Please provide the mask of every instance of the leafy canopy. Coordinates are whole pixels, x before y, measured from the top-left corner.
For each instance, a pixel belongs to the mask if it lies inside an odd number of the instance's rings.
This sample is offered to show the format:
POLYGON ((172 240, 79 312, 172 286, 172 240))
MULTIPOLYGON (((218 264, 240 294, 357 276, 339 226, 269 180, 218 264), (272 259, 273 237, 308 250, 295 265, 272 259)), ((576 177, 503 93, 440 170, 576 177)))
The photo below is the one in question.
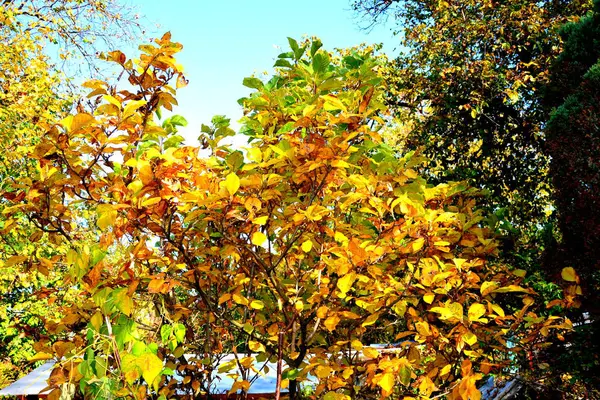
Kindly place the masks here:
POLYGON ((280 350, 287 365, 282 382, 295 397, 298 384, 311 376, 317 380, 316 395, 332 399, 376 392, 382 396, 434 396, 444 393, 453 398, 480 398, 475 384, 486 374, 500 370, 511 362, 510 353, 536 349, 552 329, 569 327, 569 321, 539 317, 528 309, 536 301, 533 291, 521 285, 523 271, 510 272, 492 261, 498 246, 475 206, 480 193, 463 183, 430 185, 415 171, 420 161, 411 153, 399 154, 381 142, 380 132, 388 126, 379 58, 367 47, 332 53, 323 50, 318 39, 299 43, 290 38, 290 51, 279 55, 276 74, 266 82, 253 76, 243 81, 254 92, 240 101, 245 109, 242 132, 251 141, 243 153, 220 142, 234 133, 225 117, 216 117, 202 131, 203 148, 184 145, 176 130, 186 120, 175 116, 159 124, 157 114, 176 105, 175 90, 187 82, 173 56, 182 48, 166 34, 152 45, 142 45, 140 58, 133 61, 117 50, 107 56, 122 67, 131 88, 115 90, 100 80, 87 83, 97 107, 70 115, 47 129, 40 143, 28 149, 38 168, 30 180, 15 189, 20 194, 5 214, 28 215, 59 242, 71 248, 64 259, 70 282, 81 290, 62 318, 46 320, 46 328, 59 340, 41 339, 36 359, 55 357, 59 362, 49 381, 57 398, 62 382, 77 382, 84 393, 102 397, 110 392, 124 398, 144 398, 149 392, 165 398, 210 392, 216 371, 236 379, 231 391, 247 391, 267 359, 275 361, 280 350), (516 309, 504 309, 497 301, 510 291, 515 297, 516 309), (397 342, 395 352, 369 346, 382 338, 397 342), (89 230, 97 237, 94 245, 83 244, 76 238, 89 230), (222 364, 219 358, 232 351, 236 360, 222 364), (77 209, 96 210, 83 215, 77 209))

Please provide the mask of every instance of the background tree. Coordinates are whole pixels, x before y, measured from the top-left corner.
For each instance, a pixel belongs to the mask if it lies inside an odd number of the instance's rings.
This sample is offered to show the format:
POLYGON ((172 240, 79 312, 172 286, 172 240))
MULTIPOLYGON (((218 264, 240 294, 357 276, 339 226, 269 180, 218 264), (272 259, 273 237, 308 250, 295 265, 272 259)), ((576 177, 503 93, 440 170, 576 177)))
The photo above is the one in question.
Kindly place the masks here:
MULTIPOLYGON (((543 295, 542 308, 560 296, 559 283, 563 267, 579 265, 589 287, 586 293, 594 293, 597 280, 591 278, 596 273, 594 256, 584 251, 585 247, 593 248, 596 215, 594 192, 597 178, 593 173, 597 146, 586 129, 595 130, 591 117, 585 125, 575 121, 576 102, 585 96, 582 91, 557 111, 549 122, 551 108, 559 106, 567 96, 576 91, 583 75, 597 61, 596 41, 584 39, 582 33, 561 55, 562 41, 558 33, 565 22, 579 20, 591 7, 591 1, 443 1, 365 0, 353 2, 355 9, 372 22, 391 17, 398 24, 403 53, 390 66, 388 80, 391 89, 388 100, 401 117, 400 145, 407 149, 423 148, 432 162, 425 172, 434 178, 445 177, 468 179, 491 192, 486 205, 493 212, 488 220, 502 236, 501 259, 510 265, 528 270, 530 283, 543 295), (582 132, 577 136, 563 135, 579 127, 582 132)), ((550 364, 560 374, 580 359, 561 345, 560 351, 566 363, 560 368, 556 362, 550 364)), ((596 359, 578 365, 592 366, 596 359)), ((572 24, 565 31, 577 31, 572 24)), ((526 361, 523 369, 529 369, 530 363, 526 361)), ((589 91, 590 104, 595 100, 589 91)), ((558 312, 555 307, 546 312, 558 312)), ((586 351, 593 358, 595 353, 586 351)))
POLYGON ((561 236, 557 244, 547 255, 546 265, 555 273, 567 265, 575 268, 582 279, 583 294, 581 312, 588 314, 578 318, 591 322, 579 327, 577 333, 570 338, 574 346, 557 351, 563 354, 560 373, 569 374, 596 390, 593 395, 597 396, 600 383, 594 371, 600 366, 599 354, 600 314, 600 257, 597 250, 600 245, 600 16, 600 2, 595 1, 595 9, 578 22, 565 25, 560 32, 564 42, 564 48, 551 69, 550 81, 546 90, 544 99, 548 107, 553 110, 545 131, 547 136, 546 150, 551 158, 549 173, 554 187, 554 196, 561 236))
POLYGON ((492 193, 486 205, 492 212, 504 208, 503 217, 519 226, 543 220, 545 210, 549 203, 548 157, 543 150, 542 125, 548 117, 541 106, 540 90, 546 82, 550 65, 561 49, 557 30, 562 24, 584 14, 591 4, 588 0, 566 1, 498 1, 361 0, 352 2, 356 11, 374 21, 392 16, 398 27, 398 35, 404 52, 389 65, 387 102, 414 125, 404 140, 408 148, 422 148, 432 161, 426 173, 434 179, 469 180, 492 193))

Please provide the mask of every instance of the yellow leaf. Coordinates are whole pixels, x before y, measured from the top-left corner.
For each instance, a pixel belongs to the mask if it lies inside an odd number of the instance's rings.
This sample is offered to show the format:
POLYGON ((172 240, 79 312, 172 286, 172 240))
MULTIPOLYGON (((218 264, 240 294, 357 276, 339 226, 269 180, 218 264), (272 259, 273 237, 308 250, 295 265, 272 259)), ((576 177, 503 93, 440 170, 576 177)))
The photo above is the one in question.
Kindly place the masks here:
POLYGON ((302 250, 307 253, 310 252, 313 246, 312 242, 311 240, 307 240, 303 242, 301 246, 302 250))
POLYGON ((238 294, 233 294, 232 297, 234 302, 238 304, 244 305, 245 306, 249 304, 248 299, 238 294))
POLYGON ((423 248, 425 243, 425 239, 423 238, 419 238, 412 242, 412 250, 414 254, 423 248))
POLYGON ((249 341, 248 345, 251 351, 256 352, 264 352, 266 351, 265 346, 261 343, 254 341, 249 341))
POLYGON ((247 156, 250 161, 257 162, 261 162, 263 158, 262 155, 261 149, 257 148, 250 148, 249 150, 248 148, 247 156))
POLYGON ((326 317, 328 310, 329 310, 328 307, 324 306, 320 306, 317 310, 317 317, 322 319, 326 317))
POLYGON ((468 317, 470 322, 478 321, 484 314, 485 316, 486 308, 483 304, 477 303, 476 304, 472 304, 469 308, 468 313, 468 317))
POLYGON ((147 103, 147 101, 145 100, 133 100, 128 102, 124 109, 122 117, 123 120, 134 114, 136 110, 147 103))
POLYGON ((141 206, 146 207, 148 207, 158 203, 162 200, 161 199, 160 197, 152 197, 142 201, 141 206))
POLYGON ((476 335, 469 331, 464 334, 463 334, 462 338, 464 341, 465 342, 471 346, 475 344, 477 342, 477 338, 476 335))
POLYGON ((349 242, 349 240, 344 234, 340 232, 336 232, 334 236, 334 240, 340 243, 344 244, 349 242))
POLYGON ((354 273, 349 273, 338 279, 337 283, 337 287, 342 293, 344 295, 350 290, 356 278, 356 274, 354 273))
POLYGON ((362 326, 365 327, 373 324, 378 320, 379 314, 380 313, 374 313, 376 314, 369 315, 366 320, 362 323, 362 326))
POLYGON ((267 236, 263 233, 258 231, 253 233, 251 241, 253 245, 260 246, 267 240, 267 236))
POLYGON ((429 376, 423 376, 421 382, 419 386, 419 391, 422 396, 429 397, 432 392, 438 388, 436 386, 429 376))
POLYGON ((431 330, 430 332, 429 324, 426 322, 417 322, 416 324, 415 322, 415 327, 419 335, 426 337, 431 335, 431 330))
POLYGON ((121 108, 121 104, 119 100, 112 96, 107 94, 102 97, 105 100, 116 107, 120 110, 121 108))
POLYGON ((332 95, 324 95, 320 97, 325 101, 323 108, 328 111, 335 110, 341 110, 345 112, 347 111, 347 109, 343 103, 336 97, 332 95))
POLYGON ((336 327, 340 321, 340 318, 336 315, 334 314, 326 319, 324 322, 325 327, 330 331, 336 330, 335 329, 336 327))
POLYGON ((91 317, 90 322, 90 323, 94 329, 98 332, 99 332, 101 327, 102 327, 103 322, 103 318, 102 313, 98 311, 91 317))
POLYGON ((267 220, 268 220, 268 216, 262 216, 260 217, 254 218, 252 221, 253 224, 259 225, 263 226, 262 225, 266 224, 267 220))
POLYGON ((315 368, 315 374, 319 379, 323 379, 328 377, 329 376, 331 372, 331 368, 328 366, 327 366, 320 365, 315 368))
POLYGON ((262 301, 258 300, 254 300, 250 302, 250 307, 254 309, 260 309, 264 308, 264 304, 262 301))
POLYGON ((503 310, 499 305, 493 304, 492 303, 492 308, 494 312, 496 312, 499 316, 504 317, 505 315, 504 311, 503 310))
POLYGON ((428 304, 432 304, 432 303, 435 298, 435 294, 431 293, 427 293, 429 294, 425 294, 423 297, 424 302, 428 304))
POLYGON ((152 168, 149 162, 145 160, 138 160, 137 166, 138 168, 139 174, 139 178, 144 185, 146 185, 150 184, 153 180, 153 173, 152 168))
POLYGON ((440 377, 448 374, 449 373, 450 373, 452 366, 449 364, 447 364, 441 369, 439 375, 440 377))
POLYGON ((480 291, 483 297, 495 290, 498 286, 499 285, 495 282, 486 281, 484 282, 483 282, 480 288, 480 291))
POLYGON ((30 362, 45 360, 48 360, 53 358, 53 356, 51 354, 43 352, 38 352, 40 353, 37 353, 32 357, 27 360, 30 362))
POLYGON ((387 395, 391 394, 392 390, 394 387, 395 382, 394 375, 391 373, 384 373, 381 377, 377 383, 382 389, 383 393, 382 392, 383 396, 387 396, 387 395))
POLYGON ((370 347, 364 347, 362 350, 363 355, 368 358, 375 358, 379 357, 379 353, 377 349, 370 347))
POLYGON ((71 125, 69 130, 70 130, 74 132, 85 126, 86 126, 95 120, 93 116, 89 114, 85 113, 80 113, 76 115, 72 118, 71 125))
POLYGON ((562 269, 561 275, 563 280, 570 282, 576 282, 577 280, 577 275, 573 267, 566 267, 562 269))
POLYGON ((352 348, 358 351, 362 350, 363 349, 363 345, 360 341, 355 339, 351 343, 352 348))
POLYGON ((240 180, 238 176, 234 173, 230 173, 223 182, 220 182, 220 186, 225 189, 226 189, 230 196, 233 196, 238 190, 240 186, 240 180))
POLYGON ((100 205, 98 209, 99 216, 96 222, 97 227, 102 230, 106 230, 108 227, 113 226, 116 220, 117 216, 117 210, 112 209, 110 205, 100 205))
POLYGON ((254 212, 260 210, 262 206, 261 201, 255 197, 251 197, 246 200, 244 204, 245 208, 250 212, 254 212))
POLYGON ((510 285, 508 286, 499 288, 494 290, 494 292, 499 293, 518 292, 522 292, 529 293, 532 291, 525 288, 521 287, 517 285, 510 285))

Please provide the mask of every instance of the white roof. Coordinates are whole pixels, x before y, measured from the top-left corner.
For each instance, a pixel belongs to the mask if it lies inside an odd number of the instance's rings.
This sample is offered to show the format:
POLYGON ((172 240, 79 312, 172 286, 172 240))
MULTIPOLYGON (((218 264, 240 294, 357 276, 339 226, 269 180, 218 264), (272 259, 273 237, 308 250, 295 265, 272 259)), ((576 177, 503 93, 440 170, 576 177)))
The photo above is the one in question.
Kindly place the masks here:
POLYGON ((1 390, 0 391, 0 395, 8 396, 29 395, 37 395, 49 385, 46 382, 50 375, 52 368, 55 363, 54 361, 46 361, 44 364, 37 368, 27 375, 1 390))

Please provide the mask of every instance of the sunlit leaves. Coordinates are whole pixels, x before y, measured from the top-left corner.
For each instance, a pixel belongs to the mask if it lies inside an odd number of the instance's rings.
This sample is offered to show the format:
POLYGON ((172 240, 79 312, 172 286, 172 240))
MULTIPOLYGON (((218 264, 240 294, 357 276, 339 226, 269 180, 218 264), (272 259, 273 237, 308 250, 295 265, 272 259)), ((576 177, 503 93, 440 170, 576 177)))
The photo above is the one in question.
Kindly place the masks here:
POLYGON ((233 196, 238 190, 240 186, 240 180, 238 176, 234 173, 229 173, 226 177, 224 181, 220 183, 220 186, 225 189, 230 196, 233 196))
MULTIPOLYGON (((167 35, 142 51, 157 57, 142 57, 141 65, 153 74, 151 79, 123 66, 140 86, 138 98, 155 98, 143 104, 118 91, 101 101, 92 121, 79 127, 77 136, 52 163, 37 156, 48 172, 35 184, 52 189, 51 216, 76 235, 80 225, 93 230, 98 242, 93 248, 72 249, 67 260, 72 279, 91 300, 70 310, 54 331, 73 333, 80 349, 88 347, 113 364, 106 371, 122 372, 128 385, 120 390, 174 396, 181 390, 197 393, 211 371, 244 375, 230 390, 247 390, 260 361, 276 357, 280 350, 287 365, 287 385, 306 380, 309 374, 317 379, 316 396, 331 397, 335 390, 376 390, 382 395, 445 390, 460 377, 438 374, 441 363, 457 365, 472 356, 478 369, 480 356, 494 349, 504 349, 506 328, 519 328, 519 316, 506 321, 492 300, 504 291, 530 294, 518 277, 507 273, 501 265, 492 270, 488 263, 498 246, 476 207, 476 193, 461 182, 432 186, 417 174, 418 156, 398 153, 382 143, 379 133, 386 124, 380 81, 376 70, 380 60, 368 49, 352 49, 334 57, 313 43, 290 41, 293 50, 281 59, 292 60, 269 81, 245 80, 252 93, 241 101, 245 108, 242 131, 252 139, 245 154, 219 142, 233 132, 226 117, 218 116, 202 128, 202 149, 180 143, 173 117, 160 127, 153 115, 174 104, 173 89, 158 76, 181 74, 171 55, 180 48, 167 35), (77 219, 63 213, 69 203, 92 205, 90 213, 77 219), (400 344, 396 349, 374 348, 378 340, 400 344), (176 380, 158 367, 177 371, 184 379, 176 380), (218 363, 223 353, 236 353, 236 359, 218 363), (88 326, 90 334, 77 331, 78 324, 88 326), (108 145, 112 132, 118 132, 114 144, 108 145), (117 365, 117 351, 124 364, 117 365), (484 282, 499 282, 493 288, 484 282)), ((544 320, 527 314, 532 332, 544 320)), ((48 212, 43 203, 34 208, 35 216, 48 212)), ((86 370, 86 381, 99 378, 92 369, 86 370)), ((499 368, 511 362, 508 358, 498 362, 499 368)), ((52 131, 45 140, 61 135, 52 131)))
POLYGON ((471 305, 468 310, 468 318, 470 322, 477 322, 486 312, 486 307, 482 304, 477 303, 471 305))
POLYGON ((263 233, 259 231, 257 231, 252 234, 252 238, 251 240, 253 245, 259 246, 263 245, 266 241, 267 240, 267 236, 263 233))

